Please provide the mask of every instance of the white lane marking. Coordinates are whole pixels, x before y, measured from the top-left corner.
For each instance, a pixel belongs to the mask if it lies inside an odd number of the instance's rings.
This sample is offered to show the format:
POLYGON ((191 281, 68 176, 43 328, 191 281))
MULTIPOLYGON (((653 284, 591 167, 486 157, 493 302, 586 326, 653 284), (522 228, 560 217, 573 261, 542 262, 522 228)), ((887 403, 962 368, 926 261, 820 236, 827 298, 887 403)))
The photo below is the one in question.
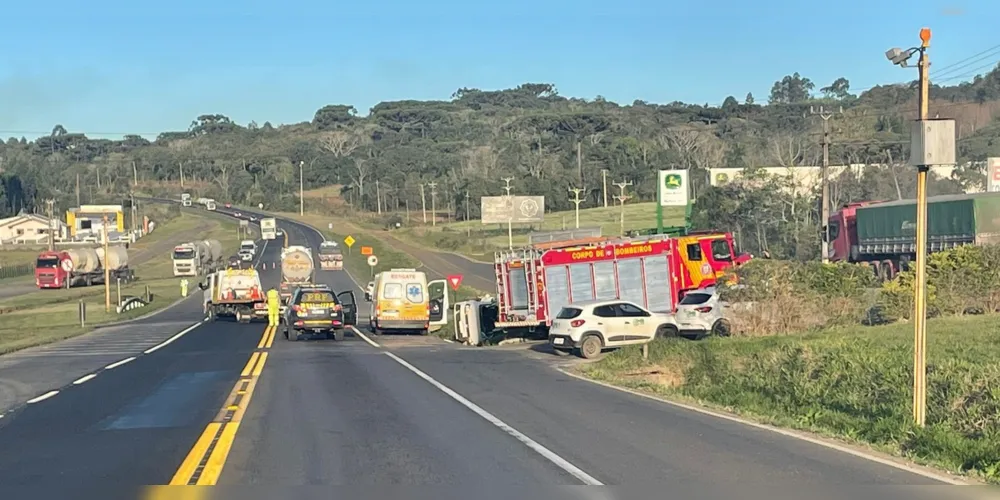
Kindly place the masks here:
POLYGON ((60 391, 54 390, 46 393, 35 398, 31 399, 26 402, 28 404, 32 404, 43 401, 57 395, 60 391))
POLYGON ((88 374, 72 382, 73 385, 79 385, 91 380, 97 376, 97 374, 88 374))
POLYGON ((106 366, 105 369, 108 370, 113 369, 128 363, 136 359, 138 359, 134 356, 119 361, 106 366))
POLYGON ((591 379, 575 374, 556 366, 558 371, 571 377, 605 387, 679 408, 752 427, 821 446, 830 449, 921 476, 953 485, 968 485, 973 484, 946 475, 920 469, 856 449, 819 439, 797 432, 770 426, 723 413, 662 398, 630 389, 591 379))
POLYGON ((203 324, 205 320, 195 323, 187 328, 178 333, 166 340, 142 352, 145 354, 149 354, 166 346, 203 324))
POLYGON ((382 347, 380 345, 362 333, 356 327, 352 325, 351 330, 362 339, 372 346, 378 348, 382 347))
POLYGON ((503 431, 513 437, 557 466, 586 484, 592 486, 603 486, 601 482, 573 464, 530 438, 438 381, 418 369, 403 359, 388 351, 382 352, 418 376, 431 384, 458 402, 503 431))

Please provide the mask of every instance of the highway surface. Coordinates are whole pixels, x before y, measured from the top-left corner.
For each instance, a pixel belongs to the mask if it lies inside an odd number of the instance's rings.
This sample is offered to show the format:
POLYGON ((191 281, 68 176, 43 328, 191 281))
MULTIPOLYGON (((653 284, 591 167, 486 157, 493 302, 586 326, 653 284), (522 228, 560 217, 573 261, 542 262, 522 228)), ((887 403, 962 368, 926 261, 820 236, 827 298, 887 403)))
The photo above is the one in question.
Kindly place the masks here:
MULTIPOLYGON (((424 336, 372 336, 362 329, 342 342, 327 340, 288 341, 262 324, 204 323, 197 298, 118 332, 105 331, 0 360, 0 387, 10 387, 0 409, 0 498, 45 498, 58 494, 77 499, 133 498, 143 485, 191 484, 252 485, 263 489, 297 485, 333 485, 366 488, 435 485, 436 498, 511 498, 523 493, 543 491, 552 498, 622 498, 581 495, 590 490, 550 490, 563 485, 624 485, 665 498, 691 498, 691 494, 747 492, 757 489, 809 488, 811 495, 843 499, 847 487, 862 485, 939 484, 937 479, 795 438, 606 388, 562 374, 546 356, 527 350, 463 347, 424 336), (101 342, 119 342, 103 350, 101 342)), ((292 244, 319 245, 320 235, 302 225, 280 221, 292 244)), ((317 278, 339 290, 360 290, 346 272, 320 272, 317 278)), ((278 245, 268 244, 260 260, 277 260, 278 245)), ((277 285, 277 271, 261 271, 266 286, 277 285)), ((367 306, 361 306, 360 323, 367 317, 367 306)))

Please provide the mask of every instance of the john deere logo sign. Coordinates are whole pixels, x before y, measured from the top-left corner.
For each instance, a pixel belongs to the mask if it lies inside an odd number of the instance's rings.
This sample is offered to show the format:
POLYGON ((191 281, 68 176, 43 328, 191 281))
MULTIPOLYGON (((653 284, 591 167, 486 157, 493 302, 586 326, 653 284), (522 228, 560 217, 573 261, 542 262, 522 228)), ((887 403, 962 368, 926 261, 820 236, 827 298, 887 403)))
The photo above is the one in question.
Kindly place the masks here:
POLYGON ((688 177, 688 170, 661 170, 659 173, 659 182, 660 188, 659 190, 660 206, 686 206, 689 200, 688 177))

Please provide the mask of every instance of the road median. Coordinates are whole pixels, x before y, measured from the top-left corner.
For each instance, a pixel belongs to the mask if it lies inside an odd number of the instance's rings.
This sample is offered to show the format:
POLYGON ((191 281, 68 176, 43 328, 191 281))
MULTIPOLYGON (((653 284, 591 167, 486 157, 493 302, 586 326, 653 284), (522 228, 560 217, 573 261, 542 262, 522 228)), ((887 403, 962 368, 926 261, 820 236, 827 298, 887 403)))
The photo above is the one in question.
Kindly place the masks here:
MULTIPOLYGON (((235 224, 219 218, 207 218, 200 215, 185 213, 162 224, 152 233, 130 247, 135 256, 137 281, 122 284, 120 290, 123 297, 144 297, 148 290, 153 299, 148 305, 120 313, 116 311, 119 288, 116 282, 111 285, 111 311, 105 311, 105 287, 101 285, 52 290, 37 290, 0 300, 0 355, 77 336, 101 326, 116 324, 146 316, 175 304, 180 296, 180 279, 173 276, 171 250, 176 244, 193 239, 219 239, 227 249, 236 246, 235 224), (81 303, 85 304, 87 318, 84 326, 80 326, 79 309, 81 303)), ((195 289, 196 279, 189 278, 189 290, 195 289)))

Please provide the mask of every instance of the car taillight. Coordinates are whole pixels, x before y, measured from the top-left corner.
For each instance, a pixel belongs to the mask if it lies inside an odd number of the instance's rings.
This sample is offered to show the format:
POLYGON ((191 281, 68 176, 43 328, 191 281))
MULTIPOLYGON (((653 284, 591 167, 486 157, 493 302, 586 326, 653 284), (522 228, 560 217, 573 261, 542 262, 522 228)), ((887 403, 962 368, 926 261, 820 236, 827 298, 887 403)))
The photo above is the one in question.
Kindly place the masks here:
POLYGON ((578 327, 582 326, 585 322, 585 320, 579 319, 571 321, 570 325, 575 328, 578 327))
POLYGON ((705 306, 701 307, 695 308, 696 311, 702 313, 706 313, 711 311, 713 307, 709 306, 705 306))

